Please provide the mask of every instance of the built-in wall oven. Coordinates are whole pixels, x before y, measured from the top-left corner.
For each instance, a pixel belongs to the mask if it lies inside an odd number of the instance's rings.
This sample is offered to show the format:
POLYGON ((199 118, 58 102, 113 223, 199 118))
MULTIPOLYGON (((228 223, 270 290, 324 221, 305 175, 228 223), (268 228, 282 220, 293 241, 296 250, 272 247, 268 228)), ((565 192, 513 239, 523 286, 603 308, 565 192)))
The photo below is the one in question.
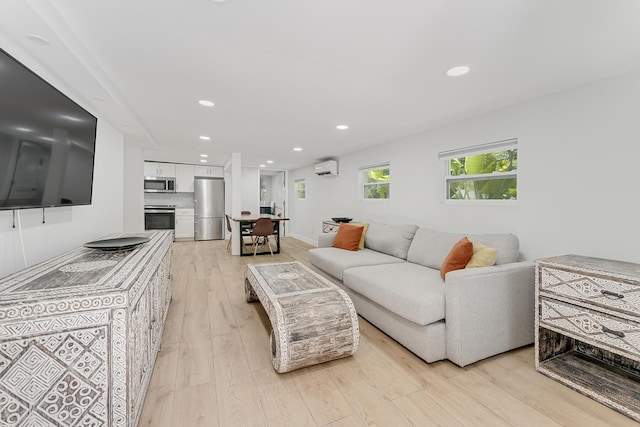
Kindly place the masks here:
POLYGON ((144 211, 145 227, 146 230, 161 229, 175 229, 175 205, 145 205, 144 211))

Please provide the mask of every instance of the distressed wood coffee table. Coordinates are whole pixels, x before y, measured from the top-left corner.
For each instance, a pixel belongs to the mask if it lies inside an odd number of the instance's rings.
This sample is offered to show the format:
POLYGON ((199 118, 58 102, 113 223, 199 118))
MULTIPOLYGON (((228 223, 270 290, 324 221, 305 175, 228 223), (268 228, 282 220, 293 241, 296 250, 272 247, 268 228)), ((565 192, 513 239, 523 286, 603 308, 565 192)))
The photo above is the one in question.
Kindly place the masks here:
POLYGON ((273 367, 277 372, 282 373, 312 365, 352 355, 357 350, 359 343, 359 331, 357 313, 348 295, 340 288, 299 262, 252 264, 247 265, 245 281, 245 293, 247 302, 260 301, 264 308, 272 324, 270 339, 271 354, 273 367))

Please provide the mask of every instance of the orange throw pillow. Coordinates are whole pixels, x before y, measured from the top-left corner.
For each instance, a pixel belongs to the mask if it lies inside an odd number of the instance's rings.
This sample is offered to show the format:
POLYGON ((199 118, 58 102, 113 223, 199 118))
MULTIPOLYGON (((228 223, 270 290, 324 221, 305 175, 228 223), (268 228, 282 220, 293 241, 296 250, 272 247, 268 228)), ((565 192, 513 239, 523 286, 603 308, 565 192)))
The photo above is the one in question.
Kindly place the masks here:
POLYGON ((466 236, 456 242, 445 259, 440 269, 441 278, 445 279, 445 274, 451 271, 460 269, 464 269, 471 258, 473 254, 473 245, 471 241, 470 242, 466 236))
POLYGON ((364 230, 364 226, 360 225, 355 225, 344 223, 340 223, 338 231, 333 244, 333 247, 344 249, 352 251, 357 251, 359 246, 360 241, 364 230))

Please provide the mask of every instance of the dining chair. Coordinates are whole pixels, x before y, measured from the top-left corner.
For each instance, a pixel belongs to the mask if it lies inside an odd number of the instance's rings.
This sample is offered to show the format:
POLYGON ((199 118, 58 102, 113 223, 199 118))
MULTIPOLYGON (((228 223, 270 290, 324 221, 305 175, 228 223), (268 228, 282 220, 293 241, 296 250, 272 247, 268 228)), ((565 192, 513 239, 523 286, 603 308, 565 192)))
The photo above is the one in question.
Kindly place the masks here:
MULTIPOLYGON (((278 226, 278 220, 274 221, 271 222, 273 222, 274 230, 278 230, 279 229, 278 226)), ((282 217, 282 213, 278 213, 276 216, 280 218, 282 217)))
MULTIPOLYGON (((252 223, 244 223, 240 223, 241 234, 250 235, 253 225, 252 223)), ((248 211, 244 210, 246 211, 241 211, 241 215, 251 215, 251 211, 248 211)))
MULTIPOLYGON (((227 252, 229 252, 231 248, 232 242, 232 230, 230 220, 230 218, 228 214, 225 214, 227 230, 230 234, 229 240, 227 246, 227 252)), ((242 235, 240 238, 242 239, 242 235)))
MULTIPOLYGON (((285 225, 284 221, 275 221, 274 223, 274 227, 277 231, 278 229, 278 240, 284 232, 285 225)), ((284 217, 282 213, 278 213, 276 216, 280 218, 284 217)))
POLYGON ((274 234, 274 229, 272 221, 268 218, 259 218, 256 222, 251 233, 253 240, 254 256, 256 256, 257 250, 258 245, 262 243, 268 245, 271 254, 273 257, 273 252, 270 241, 269 237, 274 234))

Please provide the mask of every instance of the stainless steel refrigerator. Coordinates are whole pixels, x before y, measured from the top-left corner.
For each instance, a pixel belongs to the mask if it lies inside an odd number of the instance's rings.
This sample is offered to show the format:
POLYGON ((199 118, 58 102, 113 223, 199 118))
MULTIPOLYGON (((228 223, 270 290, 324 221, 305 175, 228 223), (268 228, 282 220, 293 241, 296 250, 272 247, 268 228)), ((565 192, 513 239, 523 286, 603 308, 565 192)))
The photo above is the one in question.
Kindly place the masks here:
POLYGON ((224 211, 224 180, 220 179, 200 178, 196 178, 194 184, 194 197, 195 231, 194 240, 207 240, 224 239, 225 222, 224 211))

